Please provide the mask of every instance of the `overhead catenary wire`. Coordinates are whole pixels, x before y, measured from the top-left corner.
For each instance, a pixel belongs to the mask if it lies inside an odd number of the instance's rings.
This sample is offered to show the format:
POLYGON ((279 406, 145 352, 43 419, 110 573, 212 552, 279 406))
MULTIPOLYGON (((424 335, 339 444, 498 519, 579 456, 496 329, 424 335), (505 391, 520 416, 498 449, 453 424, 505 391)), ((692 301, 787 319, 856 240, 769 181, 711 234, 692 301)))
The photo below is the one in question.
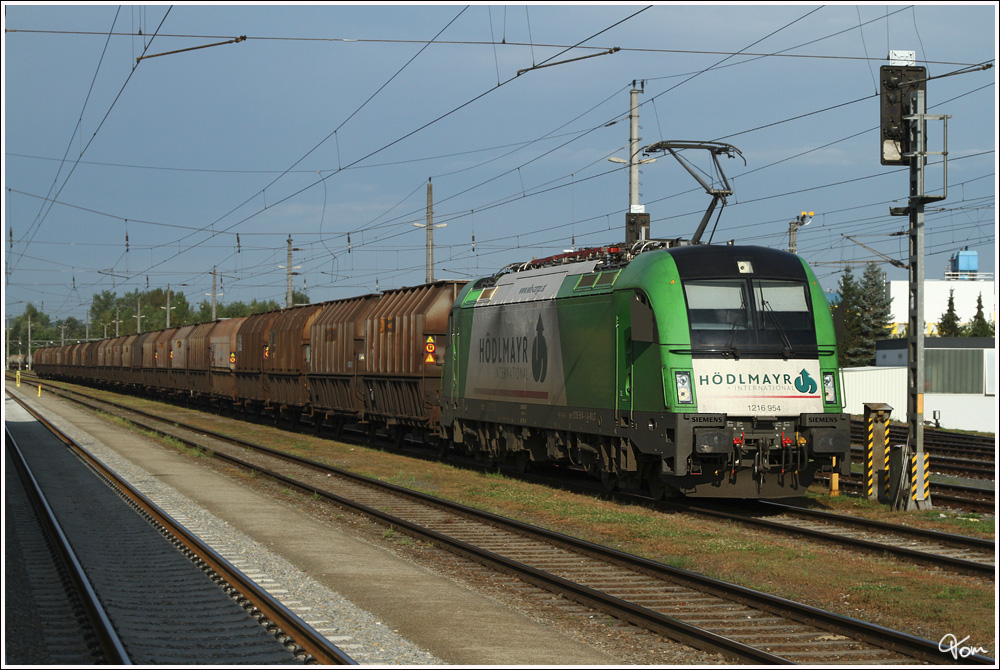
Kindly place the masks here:
MULTIPOLYGON (((358 243, 358 239, 356 237, 355 241, 356 243, 355 250, 357 251, 362 248, 365 244, 364 242, 358 243)), ((494 206, 501 206, 502 200, 504 199, 500 198, 497 198, 499 199, 494 199, 490 204, 497 203, 499 203, 494 206)), ((248 234, 253 235, 258 234, 262 235, 266 235, 269 233, 265 232, 259 232, 261 233, 252 232, 246 232, 243 234, 248 234)), ((582 182, 576 182, 575 180, 571 180, 570 184, 571 183, 584 183, 582 182)), ((478 204, 474 207, 476 209, 480 208, 478 204)), ((131 220, 134 220, 132 216, 127 217, 131 220)), ((269 202, 269 205, 273 206, 273 202, 269 202)), ((481 244, 485 244, 485 242, 481 241, 480 242, 481 244)), ((558 188, 557 184, 553 189, 554 191, 554 188, 558 188)), ((137 269, 138 272, 141 272, 142 270, 137 269)), ((393 225, 391 223, 387 225, 393 225)), ((773 196, 776 197, 781 197, 779 196, 773 196)), ((276 233, 279 234, 284 234, 282 233, 276 233)), ((405 218, 405 213, 403 215, 405 218)), ((168 245, 163 245, 166 246, 170 246, 168 245)), ((472 208, 470 208, 470 212, 472 208)), ((271 200, 270 197, 269 200, 271 200)), ((325 186, 325 181, 324 184, 325 186)), ((529 188, 530 190, 530 185, 529 188)))

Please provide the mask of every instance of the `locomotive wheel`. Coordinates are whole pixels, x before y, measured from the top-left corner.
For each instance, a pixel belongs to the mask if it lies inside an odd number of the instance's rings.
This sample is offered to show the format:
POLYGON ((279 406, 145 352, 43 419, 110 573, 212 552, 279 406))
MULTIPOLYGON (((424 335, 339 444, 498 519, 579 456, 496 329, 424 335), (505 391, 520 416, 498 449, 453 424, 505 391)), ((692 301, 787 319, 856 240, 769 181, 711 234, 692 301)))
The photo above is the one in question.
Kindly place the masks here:
POLYGON ((652 499, 658 501, 665 498, 669 487, 666 485, 658 475, 653 474, 648 477, 647 482, 652 499))

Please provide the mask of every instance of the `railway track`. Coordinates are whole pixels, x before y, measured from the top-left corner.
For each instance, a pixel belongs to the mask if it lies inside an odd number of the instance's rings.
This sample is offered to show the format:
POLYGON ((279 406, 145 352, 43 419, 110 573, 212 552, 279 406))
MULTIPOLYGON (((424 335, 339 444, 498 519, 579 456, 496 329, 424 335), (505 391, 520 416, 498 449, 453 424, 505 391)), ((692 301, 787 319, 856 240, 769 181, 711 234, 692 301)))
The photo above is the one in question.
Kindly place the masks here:
MULTIPOLYGON (((664 505, 690 513, 751 525, 774 532, 797 535, 810 540, 836 544, 848 548, 883 555, 892 555, 900 560, 987 578, 996 578, 995 541, 912 528, 907 526, 870 521, 861 518, 760 501, 756 501, 750 505, 755 512, 735 511, 725 505, 708 507, 690 503, 664 503, 664 505), (784 511, 781 516, 773 514, 778 508, 784 511)), ((155 417, 116 403, 110 403, 117 408, 155 417)), ((580 487, 583 491, 591 493, 595 490, 591 487, 580 487)), ((538 481, 549 482, 548 478, 539 476, 538 481)), ((81 393, 82 398, 97 399, 81 393)), ((951 502, 948 498, 943 497, 941 502, 951 502)), ((992 504, 988 498, 983 504, 992 504)), ((846 488, 854 485, 848 481, 846 488)))
MULTIPOLYGON (((371 516, 397 532, 409 534, 568 599, 697 648, 750 663, 866 663, 911 664, 915 662, 948 663, 954 660, 940 651, 936 643, 681 570, 492 515, 256 445, 232 441, 202 430, 186 431, 169 419, 161 428, 189 446, 209 450, 213 456, 266 475, 309 494, 371 516)), ((981 655, 960 660, 972 663, 994 663, 981 655)), ((154 430, 153 420, 133 418, 134 422, 154 430)))
MULTIPOLYGON (((926 452, 931 454, 930 463, 932 474, 982 480, 995 481, 995 463, 993 459, 975 458, 943 455, 939 452, 931 452, 926 452)), ((865 456, 864 449, 860 447, 852 447, 852 463, 863 463, 865 456)))
MULTIPOLYGON (((933 455, 951 458, 976 460, 994 463, 996 455, 996 442, 994 436, 969 433, 963 433, 927 427, 924 432, 924 450, 933 455)), ((862 445, 867 442, 868 425, 862 420, 851 420, 851 438, 853 444, 862 445)), ((889 440, 891 444, 905 444, 908 439, 908 427, 901 425, 889 424, 889 440)))
POLYGON ((769 501, 760 501, 750 506, 750 510, 733 511, 730 506, 709 507, 693 505, 677 506, 682 511, 740 523, 775 532, 788 533, 882 555, 891 555, 902 560, 995 580, 996 570, 995 541, 914 528, 810 509, 769 501))
MULTIPOLYGON (((123 645, 55 514, 16 441, 5 426, 5 461, 16 479, 5 478, 5 512, 21 520, 16 531, 18 545, 30 564, 23 567, 23 582, 30 585, 30 596, 42 612, 32 634, 48 626, 61 631, 56 644, 63 659, 84 663, 126 664, 130 661, 123 645)), ((49 660, 44 651, 48 646, 45 641, 32 637, 25 631, 23 637, 13 633, 19 644, 33 648, 38 655, 37 660, 49 660)))
MULTIPOLYGON (((934 505, 959 510, 977 513, 991 514, 996 511, 994 490, 943 482, 931 482, 931 500, 934 505)), ((848 477, 840 476, 839 483, 840 488, 858 495, 862 494, 865 485, 860 476, 855 475, 848 477)), ((816 476, 816 482, 829 482, 828 476, 816 476)))
MULTIPOLYGON (((181 575, 176 566, 143 552, 157 551, 143 548, 139 554, 126 543, 139 541, 140 535, 133 530, 118 540, 131 551, 131 560, 170 571, 171 586, 160 585, 169 595, 170 607, 161 598, 150 598, 146 608, 159 604, 165 611, 149 612, 127 592, 150 592, 134 583, 115 584, 125 574, 106 562, 107 552, 92 548, 99 532, 86 529, 79 519, 65 524, 71 537, 56 532, 65 542, 61 551, 69 565, 78 566, 78 590, 85 595, 89 617, 108 662, 115 664, 171 664, 206 660, 238 662, 328 664, 353 665, 357 663, 163 511, 14 394, 8 394, 61 441, 130 506, 216 584, 209 591, 215 594, 219 586, 230 598, 258 624, 261 639, 269 639, 274 650, 255 641, 246 624, 232 618, 230 610, 213 607, 198 581, 181 575), (187 604, 199 603, 200 611, 181 609, 187 604), (85 574, 98 575, 94 586, 85 574), (279 660, 275 658, 277 650, 285 650, 279 660)), ((55 519, 61 506, 42 503, 57 529, 62 527, 55 519)), ((34 481, 27 459, 16 457, 28 481, 34 481)), ((16 454, 20 452, 13 437, 7 432, 7 448, 16 454)), ((72 507, 78 508, 78 498, 73 499, 72 507)), ((97 540, 107 546, 107 539, 97 540)))

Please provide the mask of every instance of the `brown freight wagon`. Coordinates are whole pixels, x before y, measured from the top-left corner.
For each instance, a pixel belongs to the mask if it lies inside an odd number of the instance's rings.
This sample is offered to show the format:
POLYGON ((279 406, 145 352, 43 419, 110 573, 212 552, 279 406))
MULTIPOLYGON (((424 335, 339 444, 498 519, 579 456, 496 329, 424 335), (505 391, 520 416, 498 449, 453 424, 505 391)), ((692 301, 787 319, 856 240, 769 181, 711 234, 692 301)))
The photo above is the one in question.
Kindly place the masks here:
POLYGON ((268 401, 276 415, 288 414, 294 421, 310 404, 310 397, 305 374, 310 356, 310 326, 320 311, 320 303, 281 310, 272 323, 268 333, 263 362, 263 385, 268 394, 268 401))
POLYGON ((210 347, 209 338, 211 331, 218 325, 217 320, 192 326, 183 344, 184 356, 179 356, 176 352, 172 363, 177 367, 182 367, 185 371, 186 378, 185 387, 192 395, 206 398, 211 395, 211 380, 209 374, 209 351, 210 347))
POLYGON ((48 348, 44 349, 39 349, 26 356, 26 361, 30 361, 32 370, 42 376, 53 376, 58 374, 58 370, 59 352, 55 349, 48 348))
POLYGON ((139 334, 133 344, 133 349, 131 378, 132 383, 139 387, 153 387, 155 382, 155 361, 154 357, 155 345, 155 340, 160 331, 152 331, 139 334))
POLYGON ((236 377, 238 333, 248 317, 238 317, 215 322, 207 337, 209 342, 208 359, 211 395, 225 406, 230 407, 235 403, 238 391, 236 377))
POLYGON ((170 347, 172 340, 178 329, 173 328, 167 330, 155 331, 153 340, 147 340, 147 343, 151 341, 153 346, 153 358, 152 365, 154 373, 150 386, 160 389, 172 389, 172 381, 170 355, 171 351, 170 347))
POLYGON ((357 422, 363 417, 364 405, 358 379, 359 367, 365 359, 365 321, 368 315, 376 306, 382 297, 379 293, 323 303, 318 314, 312 323, 309 359, 306 368, 308 382, 312 398, 314 421, 318 425, 326 419, 338 427, 346 422, 357 422))
POLYGON ((76 364, 75 372, 76 378, 86 381, 97 377, 98 371, 98 347, 100 343, 96 342, 88 342, 77 345, 76 364))
POLYGON ((138 383, 138 371, 141 364, 141 347, 136 347, 136 342, 141 336, 137 334, 133 334, 124 337, 121 345, 122 351, 122 356, 120 366, 115 374, 115 382, 122 385, 132 385, 138 383), (138 355, 138 361, 135 360, 138 355))
POLYGON ((188 396, 193 393, 191 375, 189 368, 190 337, 196 326, 190 325, 178 328, 168 342, 169 352, 170 384, 171 388, 188 396))
POLYGON ((238 401, 244 403, 247 410, 258 413, 270 401, 270 395, 264 384, 263 373, 265 357, 270 355, 268 338, 272 324, 281 312, 273 311, 248 317, 237 332, 235 370, 238 401))
POLYGON ((97 342, 97 362, 96 379, 104 382, 108 380, 108 361, 111 355, 111 340, 106 339, 97 342))
POLYGON ((365 353, 359 372, 365 420, 392 429, 401 437, 404 427, 420 428, 432 434, 437 432, 440 416, 440 390, 448 317, 454 301, 464 282, 442 281, 429 284, 386 291, 365 320, 365 353))
POLYGON ((102 342, 103 348, 103 363, 99 362, 99 366, 104 365, 100 373, 100 378, 106 383, 110 384, 118 381, 122 361, 123 349, 123 344, 127 338, 125 337, 119 337, 115 338, 107 339, 102 342))

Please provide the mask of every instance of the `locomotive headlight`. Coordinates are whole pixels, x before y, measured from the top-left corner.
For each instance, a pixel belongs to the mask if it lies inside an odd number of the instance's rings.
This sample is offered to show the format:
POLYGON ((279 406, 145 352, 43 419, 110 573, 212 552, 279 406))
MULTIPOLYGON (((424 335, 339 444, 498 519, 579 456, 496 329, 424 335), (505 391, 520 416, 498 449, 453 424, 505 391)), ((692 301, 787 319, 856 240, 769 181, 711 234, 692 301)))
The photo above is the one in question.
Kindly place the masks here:
POLYGON ((836 397, 835 378, 833 372, 827 372, 823 374, 824 398, 825 402, 829 404, 836 403, 837 398, 836 397))
POLYGON ((676 390, 678 403, 683 404, 693 404, 693 394, 691 382, 691 376, 689 372, 675 372, 675 376, 676 390))

